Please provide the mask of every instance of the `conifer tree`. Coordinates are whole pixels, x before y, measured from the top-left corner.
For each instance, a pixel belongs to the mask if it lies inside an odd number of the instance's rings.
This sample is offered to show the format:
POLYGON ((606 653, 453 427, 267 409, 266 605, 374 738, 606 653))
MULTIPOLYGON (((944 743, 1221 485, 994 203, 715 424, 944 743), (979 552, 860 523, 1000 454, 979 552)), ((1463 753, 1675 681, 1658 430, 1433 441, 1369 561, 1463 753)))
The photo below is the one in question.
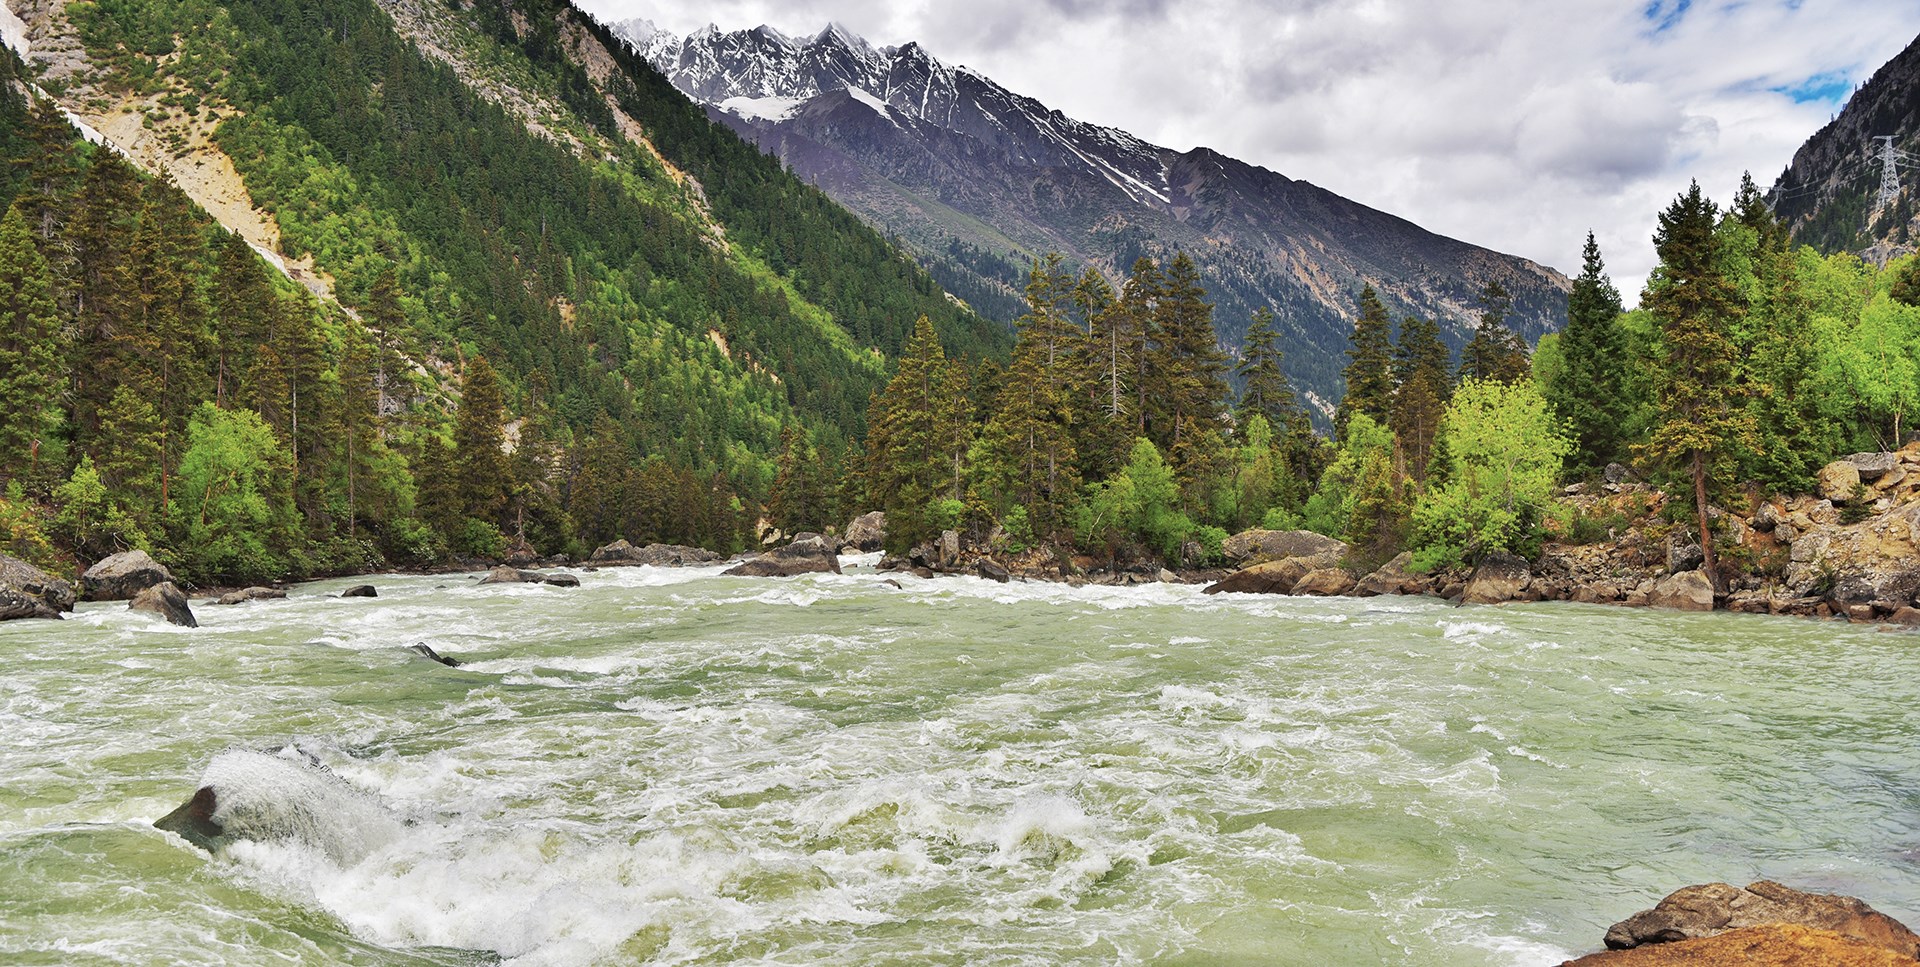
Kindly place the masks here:
POLYGON ((624 439, 619 424, 603 409, 596 417, 586 442, 579 473, 570 495, 569 510, 582 538, 597 548, 622 536, 622 507, 629 484, 632 450, 624 439))
POLYGON ((1568 297, 1568 323, 1560 338, 1563 370, 1542 389, 1556 414, 1567 423, 1574 448, 1568 459, 1568 472, 1579 477, 1593 474, 1623 455, 1629 400, 1626 384, 1626 347, 1617 323, 1623 300, 1607 275, 1595 237, 1589 231, 1583 251, 1583 271, 1574 281, 1568 297))
POLYGON ((9 456, 0 462, 0 491, 8 481, 39 482, 48 470, 61 469, 54 451, 59 422, 58 391, 60 380, 59 321, 54 300, 50 268, 34 244, 32 231, 17 206, 0 218, 0 453, 9 456))
POLYGON ((1156 307, 1152 382, 1156 388, 1149 437, 1165 444, 1177 469, 1190 480, 1194 462, 1180 459, 1181 449, 1194 447, 1202 435, 1218 436, 1219 420, 1227 398, 1226 361, 1212 323, 1212 304, 1207 302, 1195 263, 1184 252, 1176 254, 1167 271, 1156 307))
POLYGON ((777 460, 777 471, 768 505, 768 516, 774 526, 787 534, 825 530, 828 506, 819 455, 807 430, 795 422, 782 429, 782 451, 777 460))
POLYGON ((474 355, 463 368, 460 403, 456 412, 452 436, 454 445, 452 473, 456 498, 463 517, 498 525, 507 503, 507 480, 503 421, 504 399, 497 375, 484 355, 474 355))
POLYGON ((1335 416, 1335 432, 1343 434, 1354 413, 1366 413, 1377 425, 1387 424, 1391 411, 1393 389, 1391 319, 1372 287, 1367 285, 1359 298, 1359 319, 1350 335, 1349 362, 1344 372, 1345 392, 1335 416))
POLYGON ((192 225, 191 202, 165 175, 147 185, 142 198, 142 215, 131 253, 136 287, 136 310, 130 325, 118 333, 114 343, 122 378, 151 392, 150 399, 162 419, 160 474, 162 504, 169 502, 171 476, 185 450, 187 423, 201 401, 211 396, 211 382, 205 363, 212 351, 205 310, 193 275, 200 253, 198 230, 192 225))
POLYGON ((1114 328, 1131 340, 1134 436, 1140 437, 1148 434, 1149 401, 1160 378, 1155 350, 1159 337, 1159 302, 1163 286, 1163 278, 1156 264, 1143 255, 1135 261, 1129 277, 1123 285, 1117 309, 1124 314, 1113 321, 1114 328))
POLYGON ((102 414, 123 377, 115 342, 121 332, 134 324, 138 306, 130 249, 139 207, 138 182, 133 168, 112 151, 96 152, 86 171, 68 233, 74 256, 73 302, 75 339, 71 343, 68 370, 72 380, 74 440, 83 452, 97 454, 102 414))
POLYGON ((270 287, 262 261, 242 237, 235 233, 225 233, 216 246, 215 258, 216 272, 210 294, 213 335, 218 354, 213 367, 214 399, 219 406, 229 406, 238 393, 240 385, 251 366, 253 353, 269 331, 271 304, 276 298, 270 287))
POLYGON ((1452 390, 1450 377, 1451 354, 1440 338, 1438 324, 1432 320, 1409 316, 1402 323, 1395 351, 1394 371, 1396 383, 1390 425, 1395 435, 1399 459, 1405 473, 1418 483, 1425 480, 1433 449, 1440 435, 1442 415, 1452 390))
POLYGON ((1709 576, 1717 574, 1717 558, 1709 525, 1708 480, 1716 466, 1741 444, 1751 444, 1754 432, 1751 418, 1734 405, 1738 390, 1734 383, 1735 345, 1731 337, 1738 294, 1718 267, 1715 250, 1716 208, 1695 182, 1661 214, 1654 240, 1659 260, 1640 302, 1661 325, 1663 354, 1655 373, 1657 420, 1645 452, 1691 477, 1699 535, 1709 576))
POLYGON ((869 406, 867 447, 869 498, 887 513, 889 549, 901 551, 935 534, 929 522, 934 501, 960 500, 966 468, 965 461, 971 442, 970 410, 965 366, 947 358, 931 321, 921 316, 899 360, 895 376, 869 406))
POLYGON ((1270 308, 1264 306, 1255 312, 1247 331, 1241 362, 1234 372, 1243 379, 1239 406, 1243 414, 1259 413, 1271 428, 1282 432, 1303 416, 1294 389, 1283 367, 1284 354, 1279 345, 1279 335, 1274 326, 1274 314, 1270 308))

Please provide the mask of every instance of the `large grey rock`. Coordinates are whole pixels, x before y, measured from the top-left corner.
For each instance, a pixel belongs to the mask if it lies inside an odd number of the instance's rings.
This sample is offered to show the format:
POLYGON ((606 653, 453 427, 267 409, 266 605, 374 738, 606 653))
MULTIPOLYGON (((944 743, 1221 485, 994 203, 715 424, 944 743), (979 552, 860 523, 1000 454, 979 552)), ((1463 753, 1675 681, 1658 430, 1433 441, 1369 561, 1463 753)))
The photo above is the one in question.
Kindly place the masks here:
POLYGON ((1009 583, 1011 576, 1007 568, 994 561, 987 559, 982 559, 976 563, 976 570, 980 577, 995 581, 999 583, 1009 583))
POLYGON ((362 585, 346 588, 339 597, 346 598, 374 598, 378 596, 376 589, 370 585, 362 585))
POLYGON ((504 565, 493 567, 478 583, 479 585, 533 583, 541 583, 541 577, 535 573, 504 565))
POLYGON ((1228 560, 1236 562, 1254 562, 1292 558, 1305 559, 1310 569, 1336 566, 1348 552, 1346 543, 1310 531, 1300 530, 1283 531, 1252 529, 1231 536, 1223 543, 1223 553, 1228 560))
POLYGON ((283 599, 287 597, 286 591, 262 586, 255 586, 226 593, 215 600, 216 605, 235 605, 251 601, 273 599, 283 599))
POLYGON ((129 603, 129 609, 156 614, 173 624, 190 628, 197 627, 197 621, 190 609, 186 595, 171 581, 140 590, 129 603))
POLYGON ((637 547, 622 539, 595 550, 591 556, 592 562, 604 564, 629 564, 659 567, 698 566, 719 563, 726 558, 703 548, 658 543, 637 547))
POLYGON ((75 592, 71 585, 20 559, 0 553, 0 620, 27 618, 55 619, 72 610, 75 602, 75 592))
POLYGON ((1345 569, 1334 567, 1314 569, 1304 574, 1292 589, 1291 593, 1295 595, 1322 596, 1344 596, 1355 588, 1355 578, 1345 569))
POLYGON ((82 599, 92 601, 107 601, 130 600, 142 590, 163 583, 172 583, 174 579, 169 570, 142 550, 132 550, 107 557, 84 572, 80 579, 82 599))
POLYGON ((1473 571, 1463 591, 1463 602, 1473 604, 1494 604, 1517 600, 1531 577, 1528 562, 1518 556, 1502 552, 1494 552, 1483 558, 1473 571))
POLYGON ((290 750, 273 753, 231 748, 216 755, 209 764, 196 791, 186 803, 155 822, 154 826, 177 834, 198 847, 217 853, 239 840, 298 843, 326 856, 343 869, 406 832, 404 825, 377 800, 334 775, 311 756, 290 750))
POLYGON ((1225 592, 1275 594, 1289 594, 1311 569, 1305 559, 1297 558, 1284 559, 1259 563, 1243 568, 1204 588, 1202 593, 1213 594, 1225 592))
POLYGON ((1674 574, 1698 568, 1704 561, 1704 550, 1698 542, 1690 540, 1683 534, 1678 534, 1669 542, 1667 565, 1668 572, 1674 574))
POLYGON ((1431 580, 1428 576, 1414 573, 1411 569, 1412 552, 1402 552, 1391 560, 1360 580, 1354 589, 1354 593, 1360 596, 1416 594, 1427 593, 1431 587, 1431 580))
POLYGON ((1874 481, 1895 470, 1899 466, 1900 458, 1896 452, 1863 452, 1849 455, 1843 458, 1845 462, 1853 466, 1862 481, 1874 481))
POLYGON ((1654 908, 1637 913, 1613 926, 1605 933, 1604 944, 1614 950, 1714 936, 1728 931, 1767 924, 1789 924, 1830 931, 1893 951, 1906 958, 1920 957, 1920 937, 1905 926, 1853 897, 1800 892, 1771 881, 1760 881, 1742 889, 1722 882, 1684 887, 1661 900, 1654 908))
POLYGON ((885 512, 875 511, 858 516, 848 523, 844 533, 843 545, 862 552, 880 551, 883 547, 886 534, 885 512))
POLYGON ((1689 570, 1667 576, 1657 583, 1649 596, 1647 604, 1651 607, 1685 611, 1710 611, 1714 609, 1715 593, 1712 583, 1704 571, 1689 570))
POLYGON ((770 550, 721 573, 726 576, 761 577, 788 577, 811 573, 841 573, 836 547, 818 534, 807 534, 784 546, 770 550))

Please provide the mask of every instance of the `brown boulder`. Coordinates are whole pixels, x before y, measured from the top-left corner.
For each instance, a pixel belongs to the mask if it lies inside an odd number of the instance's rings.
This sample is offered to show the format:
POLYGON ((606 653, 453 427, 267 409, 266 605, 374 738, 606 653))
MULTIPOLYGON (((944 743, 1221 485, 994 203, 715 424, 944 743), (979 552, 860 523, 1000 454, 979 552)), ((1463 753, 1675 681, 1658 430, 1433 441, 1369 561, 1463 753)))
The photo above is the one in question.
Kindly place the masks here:
POLYGON ((723 572, 723 576, 762 577, 788 577, 811 573, 841 573, 836 548, 819 535, 807 534, 784 546, 770 550, 723 572))
POLYGON ((1715 593, 1711 582, 1702 570, 1689 570, 1668 576, 1657 583, 1648 598, 1648 605, 1652 607, 1686 611, 1710 611, 1714 609, 1715 593))
POLYGON ((1561 967, 1913 967, 1916 960, 1835 932, 1787 924, 1770 924, 1740 928, 1712 936, 1622 950, 1609 950, 1562 963, 1561 967))
POLYGON ((1343 568, 1318 568, 1303 575, 1290 592, 1295 595, 1322 596, 1345 596, 1355 588, 1355 578, 1343 568))
POLYGON ((540 576, 530 571, 526 571, 504 565, 493 567, 478 583, 482 585, 514 583, 540 583, 540 576))
POLYGON ((286 591, 262 586, 254 586, 229 592, 216 599, 214 603, 218 605, 235 605, 251 601, 271 599, 283 599, 287 597, 286 591))
POLYGON ((24 618, 59 619, 63 612, 72 611, 76 595, 71 585, 20 559, 0 553, 0 620, 24 618))
POLYGON ((89 568, 80 578, 81 595, 84 600, 97 601, 131 600, 142 590, 164 583, 172 583, 174 579, 166 567, 157 562, 143 550, 132 550, 107 557, 89 568))
POLYGON ((1403 552, 1360 580, 1353 591, 1360 596, 1414 594, 1427 593, 1431 587, 1431 578, 1411 571, 1411 552, 1403 552))
POLYGON ((140 590, 129 603, 129 609, 157 614, 172 624, 192 628, 197 626, 197 621, 191 611, 185 594, 171 581, 140 590))
POLYGON ((1335 566, 1345 555, 1349 547, 1341 541, 1306 530, 1279 531, 1252 529, 1231 536, 1223 543, 1223 554, 1228 560, 1238 562, 1297 558, 1306 559, 1310 569, 1335 566))
POLYGON ((637 548, 623 538, 597 549, 592 554, 590 560, 602 564, 630 564, 660 567, 696 566, 718 563, 725 558, 704 548, 656 543, 637 548))
POLYGON ((1520 557, 1502 552, 1495 552, 1486 556, 1474 570, 1463 591, 1462 602, 1472 604, 1496 604, 1517 599, 1531 577, 1528 563, 1520 557))
POLYGON ((1609 928, 1604 939, 1607 948, 1617 950, 1717 935, 1742 928, 1770 924, 1788 924, 1833 932, 1911 958, 1920 957, 1920 936, 1855 897, 1804 893, 1770 881, 1759 881, 1743 889, 1720 882, 1684 887, 1661 900, 1654 908, 1637 913, 1609 928))
POLYGON ((871 552, 881 550, 885 541, 886 527, 884 512, 876 511, 858 516, 848 523, 844 532, 843 545, 862 552, 871 552))
POLYGON ((1280 560, 1261 563, 1244 568, 1203 589, 1203 593, 1210 594, 1225 592, 1275 594, 1290 594, 1303 577, 1311 570, 1306 562, 1298 558, 1286 558, 1280 560))

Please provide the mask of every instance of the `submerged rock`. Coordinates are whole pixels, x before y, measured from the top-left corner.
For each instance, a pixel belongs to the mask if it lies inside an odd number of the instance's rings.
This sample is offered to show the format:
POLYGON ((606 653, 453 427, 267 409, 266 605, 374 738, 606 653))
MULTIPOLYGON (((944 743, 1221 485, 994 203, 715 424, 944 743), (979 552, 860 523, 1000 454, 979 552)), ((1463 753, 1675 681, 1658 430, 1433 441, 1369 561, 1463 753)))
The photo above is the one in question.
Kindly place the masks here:
POLYGON ((159 615, 172 624, 192 628, 197 626, 197 621, 190 609, 186 595, 171 581, 140 590, 129 603, 129 610, 148 612, 159 615))
POLYGON ((442 656, 429 646, 423 643, 418 643, 409 647, 409 651, 438 663, 451 667, 458 667, 463 663, 458 660, 442 656))
POLYGON ((255 586, 226 593, 213 602, 218 605, 235 605, 251 601, 273 599, 283 599, 287 597, 286 591, 262 586, 255 586))
POLYGON ((24 561, 0 553, 0 620, 27 618, 55 619, 72 610, 75 602, 75 592, 71 585, 24 561))
POLYGON ((91 601, 107 601, 130 600, 142 590, 163 583, 174 583, 174 578, 165 566, 156 561, 143 550, 133 550, 110 556, 98 562, 83 573, 80 580, 82 598, 91 601))
POLYGON ((1920 957, 1920 935, 1854 897, 1805 893, 1771 881, 1759 881, 1743 889, 1722 882, 1684 887, 1661 900, 1654 908, 1637 913, 1610 928, 1603 939, 1607 947, 1615 950, 1714 936, 1742 928, 1771 924, 1787 924, 1831 932, 1911 958, 1920 957))
POLYGON ((290 749, 274 753, 232 749, 214 756, 190 800, 155 822, 155 827, 175 833, 208 852, 218 852, 237 840, 292 842, 323 853, 338 866, 350 865, 400 834, 402 825, 373 798, 351 786, 307 756, 290 749))
POLYGON ((1000 583, 1009 583, 1011 575, 1007 568, 989 559, 981 559, 976 565, 976 571, 980 577, 1000 583))
POLYGON ((560 573, 562 574, 542 574, 541 578, 546 584, 557 587, 575 588, 580 586, 580 580, 576 575, 560 573))
POLYGON ((521 570, 510 566, 502 565, 491 569, 478 583, 482 585, 510 583, 541 583, 541 577, 534 572, 521 570))
POLYGON ((374 587, 370 585, 361 585, 348 588, 341 593, 340 598, 374 598, 378 596, 374 587))

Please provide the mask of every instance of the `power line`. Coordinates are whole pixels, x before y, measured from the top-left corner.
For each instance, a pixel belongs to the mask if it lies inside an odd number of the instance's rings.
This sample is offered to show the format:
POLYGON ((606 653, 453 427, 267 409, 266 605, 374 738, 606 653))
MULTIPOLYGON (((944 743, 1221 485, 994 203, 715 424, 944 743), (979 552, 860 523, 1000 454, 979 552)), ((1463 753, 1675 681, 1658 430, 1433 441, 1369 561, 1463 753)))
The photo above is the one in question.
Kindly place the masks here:
POLYGON ((1894 144, 1894 135, 1877 136, 1873 139, 1882 142, 1881 159, 1881 181, 1874 206, 1876 210, 1883 209, 1897 199, 1900 190, 1899 179, 1899 153, 1894 144))

